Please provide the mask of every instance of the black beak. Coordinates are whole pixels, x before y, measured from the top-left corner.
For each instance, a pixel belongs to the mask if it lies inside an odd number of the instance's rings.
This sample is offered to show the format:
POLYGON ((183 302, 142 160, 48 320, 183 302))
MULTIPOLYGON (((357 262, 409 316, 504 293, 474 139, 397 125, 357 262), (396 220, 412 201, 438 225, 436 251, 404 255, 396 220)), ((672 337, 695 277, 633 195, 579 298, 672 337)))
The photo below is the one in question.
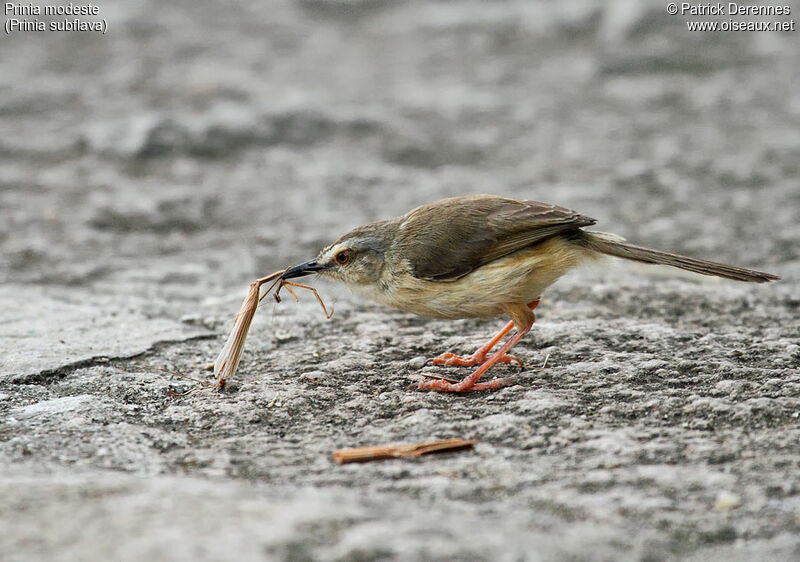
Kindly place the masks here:
POLYGON ((281 275, 281 279, 288 279, 301 277, 326 269, 328 267, 319 265, 315 259, 307 262, 291 267, 281 275))

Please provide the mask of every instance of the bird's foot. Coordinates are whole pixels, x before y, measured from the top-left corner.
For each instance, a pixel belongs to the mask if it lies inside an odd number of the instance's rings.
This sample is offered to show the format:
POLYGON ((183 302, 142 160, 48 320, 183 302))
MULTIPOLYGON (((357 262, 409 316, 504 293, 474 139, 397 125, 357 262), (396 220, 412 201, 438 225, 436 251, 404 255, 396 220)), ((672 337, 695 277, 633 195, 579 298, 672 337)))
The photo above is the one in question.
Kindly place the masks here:
MULTIPOLYGON (((494 358, 494 354, 487 357, 486 352, 482 353, 478 352, 474 354, 465 356, 457 355, 451 352, 446 352, 431 360, 434 365, 455 366, 471 366, 483 364, 488 359, 494 358)), ((513 355, 504 353, 493 362, 510 363, 516 361, 520 366, 524 368, 524 364, 520 359, 513 355)))
POLYGON ((449 392, 458 393, 470 391, 474 391, 495 390, 507 385, 514 384, 512 380, 507 378, 497 379, 485 382, 475 382, 471 376, 466 378, 462 382, 455 383, 440 379, 429 380, 420 382, 418 388, 421 390, 430 390, 442 392, 449 392))
POLYGON ((525 325, 518 329, 500 348, 497 352, 487 357, 486 355, 498 342, 515 325, 513 320, 494 338, 471 357, 460 357, 447 353, 437 358, 443 364, 458 364, 454 359, 459 358, 464 364, 471 365, 475 362, 481 362, 481 364, 475 371, 460 382, 454 382, 443 380, 429 380, 419 383, 418 389, 446 392, 456 392, 494 390, 513 382, 508 379, 498 379, 480 383, 479 379, 497 362, 510 362, 515 360, 521 363, 516 357, 509 355, 508 351, 528 333, 535 319, 532 313, 525 309, 529 317, 525 325))

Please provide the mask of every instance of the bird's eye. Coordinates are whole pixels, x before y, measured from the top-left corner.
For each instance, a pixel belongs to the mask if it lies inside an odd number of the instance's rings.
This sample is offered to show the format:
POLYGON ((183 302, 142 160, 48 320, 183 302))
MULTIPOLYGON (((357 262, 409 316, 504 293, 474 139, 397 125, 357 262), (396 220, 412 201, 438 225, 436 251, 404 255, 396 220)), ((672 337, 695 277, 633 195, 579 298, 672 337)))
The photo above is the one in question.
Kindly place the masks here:
POLYGON ((352 257, 352 252, 346 249, 340 251, 335 254, 334 258, 336 262, 340 265, 345 265, 351 261, 352 257))

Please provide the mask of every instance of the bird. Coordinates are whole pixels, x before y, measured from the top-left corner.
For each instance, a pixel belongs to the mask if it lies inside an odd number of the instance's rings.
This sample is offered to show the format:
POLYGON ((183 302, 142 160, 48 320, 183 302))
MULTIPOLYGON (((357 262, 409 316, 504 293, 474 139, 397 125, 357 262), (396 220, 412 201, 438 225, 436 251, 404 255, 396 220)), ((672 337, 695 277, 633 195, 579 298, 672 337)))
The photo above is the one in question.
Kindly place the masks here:
POLYGON ((780 280, 777 275, 633 245, 618 235, 584 229, 596 224, 596 220, 564 207, 547 203, 480 194, 447 198, 422 205, 399 217, 373 222, 353 229, 319 252, 316 258, 286 269, 281 277, 285 280, 313 274, 344 284, 354 292, 384 305, 427 318, 450 319, 509 317, 507 324, 485 344, 471 354, 462 356, 447 351, 432 360, 435 365, 478 367, 462 380, 434 379, 419 382, 419 389, 455 393, 498 389, 510 383, 509 379, 480 380, 493 365, 500 363, 522 362, 508 352, 531 330, 536 318, 534 313, 544 291, 568 271, 582 263, 607 255, 643 263, 667 265, 696 273, 739 281, 760 283, 780 280), (491 351, 511 333, 495 353, 491 351))

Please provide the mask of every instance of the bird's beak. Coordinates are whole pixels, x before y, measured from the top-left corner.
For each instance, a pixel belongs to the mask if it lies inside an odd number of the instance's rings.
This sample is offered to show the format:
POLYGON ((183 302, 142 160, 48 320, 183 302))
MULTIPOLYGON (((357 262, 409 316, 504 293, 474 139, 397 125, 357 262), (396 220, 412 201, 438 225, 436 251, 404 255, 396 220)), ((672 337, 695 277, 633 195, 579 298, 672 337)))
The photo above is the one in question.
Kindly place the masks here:
POLYGON ((281 275, 281 279, 288 279, 300 277, 324 270, 329 268, 327 266, 319 265, 315 259, 292 267, 287 270, 281 275))

